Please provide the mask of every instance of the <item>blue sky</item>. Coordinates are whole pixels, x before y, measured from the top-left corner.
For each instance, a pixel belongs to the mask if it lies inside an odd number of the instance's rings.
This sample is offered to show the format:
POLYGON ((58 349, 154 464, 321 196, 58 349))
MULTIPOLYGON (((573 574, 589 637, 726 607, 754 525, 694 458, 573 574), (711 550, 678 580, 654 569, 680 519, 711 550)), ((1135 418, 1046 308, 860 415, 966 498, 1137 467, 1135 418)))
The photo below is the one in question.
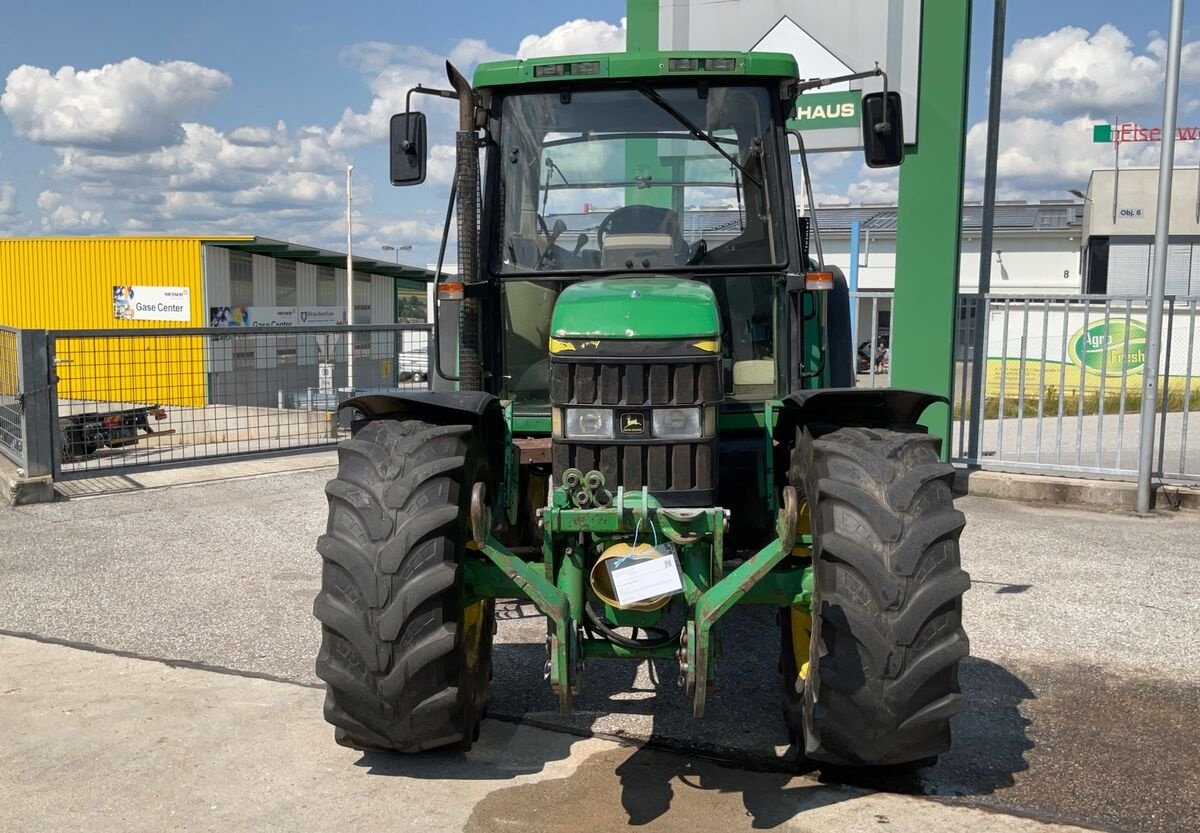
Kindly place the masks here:
MULTIPOLYGON (((444 206, 446 157, 435 159, 429 187, 392 190, 386 183, 384 124, 411 82, 441 83, 437 65, 448 55, 467 65, 493 56, 621 47, 625 0, 484 3, 444 0, 440 4, 250 0, 177 3, 113 0, 107 3, 7 4, 0 38, 0 235, 247 232, 340 247, 344 164, 355 163, 357 250, 372 255, 384 243, 415 246, 408 260, 431 260, 444 206)), ((1155 39, 1167 26, 1168 0, 1136 3, 1010 0, 1006 44, 1006 89, 1000 182, 1001 197, 1032 199, 1063 196, 1067 187, 1086 187, 1086 172, 1112 155, 1091 146, 1083 127, 1116 113, 1156 125, 1161 104, 1161 62, 1155 39)), ((992 3, 976 2, 972 41, 967 182, 968 197, 978 195, 992 18, 992 3)), ((895 172, 869 173, 852 155, 829 155, 817 165, 820 202, 886 201, 896 196, 895 172)), ((1200 43, 1185 52, 1181 123, 1200 123, 1200 48, 1200 43)), ((1156 147, 1130 148, 1127 164, 1152 164, 1156 147)), ((1185 23, 1200 36, 1200 12, 1193 4, 1185 23)), ((1185 145, 1180 160, 1194 163, 1198 149, 1185 145)))

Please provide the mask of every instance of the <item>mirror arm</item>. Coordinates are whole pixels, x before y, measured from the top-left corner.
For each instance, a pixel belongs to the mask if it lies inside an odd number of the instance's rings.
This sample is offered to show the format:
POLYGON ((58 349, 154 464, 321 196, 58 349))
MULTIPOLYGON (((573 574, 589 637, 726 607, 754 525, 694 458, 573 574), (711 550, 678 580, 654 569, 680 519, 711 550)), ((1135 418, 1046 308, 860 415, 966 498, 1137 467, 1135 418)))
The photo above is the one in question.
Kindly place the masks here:
POLYGON ((876 63, 875 67, 871 70, 827 78, 817 78, 800 81, 797 85, 797 93, 799 94, 811 89, 815 89, 833 84, 875 77, 883 77, 884 91, 887 92, 887 73, 876 63))
MULTIPOLYGON (((816 210, 807 161, 806 151, 802 134, 796 129, 787 131, 797 139, 808 206, 808 216, 810 221, 812 233, 812 239, 815 243, 819 269, 824 272, 825 267, 816 210)), ((806 272, 809 264, 804 264, 806 272)))
MULTIPOLYGON (((418 83, 416 87, 409 89, 406 94, 405 101, 405 115, 411 114, 411 98, 414 93, 430 95, 444 98, 457 99, 459 95, 455 92, 450 90, 443 90, 431 88, 427 88, 418 83)), ((411 152, 412 148, 412 142, 411 137, 408 131, 412 128, 406 123, 405 132, 405 144, 403 148, 406 152, 411 152)))
POLYGON ((879 135, 885 135, 890 132, 890 122, 888 118, 888 83, 887 74, 876 61, 874 69, 835 77, 810 79, 798 83, 796 87, 797 96, 808 90, 816 89, 833 84, 876 77, 881 77, 883 84, 883 121, 873 125, 873 130, 879 135))

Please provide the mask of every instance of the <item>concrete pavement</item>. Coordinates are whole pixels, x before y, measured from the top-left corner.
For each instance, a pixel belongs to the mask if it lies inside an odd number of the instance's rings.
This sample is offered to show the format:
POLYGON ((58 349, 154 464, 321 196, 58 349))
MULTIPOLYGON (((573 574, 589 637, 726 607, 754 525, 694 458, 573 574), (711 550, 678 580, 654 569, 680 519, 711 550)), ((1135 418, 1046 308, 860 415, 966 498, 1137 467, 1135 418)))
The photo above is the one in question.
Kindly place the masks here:
POLYGON ((320 714, 321 691, 305 686, 183 668, 20 639, 0 637, 0 827, 11 833, 59 830, 118 831, 315 831, 379 829, 425 833, 432 831, 603 831, 633 825, 652 831, 730 831, 764 829, 852 833, 885 829, 893 833, 1068 833, 1079 828, 1002 815, 922 798, 819 783, 815 779, 741 770, 658 751, 488 720, 473 751, 412 756, 365 755, 335 746, 320 714))
MULTIPOLYGON (((955 748, 916 783, 882 786, 943 796, 952 800, 1135 830, 1192 831, 1200 792, 1200 674, 1194 660, 1200 628, 1200 572, 1196 568, 1200 518, 1184 514, 1146 519, 1026 506, 967 497, 958 502, 968 516, 963 558, 975 581, 965 607, 973 655, 961 668, 967 708, 954 722, 955 748)), ((0 511, 0 629, 75 640, 150 656, 208 663, 312 684, 319 629, 310 612, 320 573, 313 543, 325 524, 323 485, 330 471, 319 469, 109 495, 0 511)), ((769 610, 736 610, 727 622, 725 655, 705 720, 695 721, 674 683, 674 668, 589 663, 575 716, 561 717, 542 679, 545 626, 528 605, 504 603, 498 638, 492 712, 577 732, 592 731, 768 768, 792 767, 778 704, 774 624, 769 610)))

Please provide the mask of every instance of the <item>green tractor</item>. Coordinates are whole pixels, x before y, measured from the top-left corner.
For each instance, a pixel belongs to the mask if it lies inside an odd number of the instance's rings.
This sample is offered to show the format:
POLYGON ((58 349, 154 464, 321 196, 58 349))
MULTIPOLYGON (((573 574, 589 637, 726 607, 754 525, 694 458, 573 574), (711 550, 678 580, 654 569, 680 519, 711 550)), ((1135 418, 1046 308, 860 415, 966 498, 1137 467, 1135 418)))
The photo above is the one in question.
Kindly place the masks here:
MULTIPOLYGON (((783 711, 794 741, 809 760, 847 766, 924 764, 949 748, 949 721, 961 706, 957 665, 969 653, 960 613, 969 578, 960 567, 959 538, 965 519, 952 505, 950 467, 917 419, 940 396, 903 390, 856 389, 847 287, 841 274, 824 266, 812 210, 798 218, 791 162, 797 150, 811 198, 801 136, 786 126, 801 93, 835 80, 802 81, 792 56, 766 53, 683 52, 599 54, 483 63, 470 83, 449 64, 450 90, 411 90, 458 101, 456 165, 439 260, 433 389, 360 396, 343 403, 357 414, 328 491, 329 527, 318 543, 324 570, 314 610, 324 632, 316 672, 327 684, 325 715, 343 746, 409 752, 474 742, 488 699, 496 598, 531 601, 547 621, 545 678, 566 713, 590 662, 677 662, 680 688, 700 718, 724 651, 754 651, 773 664, 778 643, 783 711), (721 618, 737 604, 767 605, 778 611, 778 632, 756 645, 721 644, 721 618), (441 275, 448 233, 457 213, 458 275, 441 275)), ((863 131, 867 165, 898 165, 903 155, 900 98, 886 91, 864 96, 863 131)), ((410 110, 391 119, 391 179, 395 186, 424 182, 429 154, 425 116, 410 110)))

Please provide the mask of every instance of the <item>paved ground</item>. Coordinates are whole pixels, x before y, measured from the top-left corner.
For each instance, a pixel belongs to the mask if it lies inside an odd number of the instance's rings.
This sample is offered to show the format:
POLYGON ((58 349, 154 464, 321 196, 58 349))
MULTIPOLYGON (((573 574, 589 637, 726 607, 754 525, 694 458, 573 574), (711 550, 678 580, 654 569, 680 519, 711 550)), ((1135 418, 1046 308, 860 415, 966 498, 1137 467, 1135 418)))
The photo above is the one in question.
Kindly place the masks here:
POLYGON ((62 830, 115 831, 312 831, 384 829, 416 833, 464 830, 473 833, 610 830, 631 825, 676 833, 765 829, 853 833, 885 829, 894 833, 1069 833, 1080 830, 912 797, 820 783, 810 778, 741 770, 654 750, 491 721, 470 754, 440 752, 416 757, 364 755, 335 747, 320 716, 321 692, 310 687, 188 669, 11 638, 0 638, 0 737, 0 828, 9 833, 62 830))
MULTIPOLYGON (((1200 518, 1177 516, 1147 520, 964 498, 960 504, 969 516, 963 555, 975 581, 966 609, 973 656, 962 668, 969 706, 955 723, 956 748, 917 782, 882 786, 949 797, 953 800, 1147 832, 1195 830, 1200 792, 1200 671, 1193 660, 1200 648, 1200 571, 1197 567, 1200 518)), ((309 612, 319 577, 312 543, 325 523, 322 488, 329 471, 316 470, 98 497, 0 512, 0 629, 73 640, 150 656, 202 662, 310 684, 319 631, 309 612)), ((728 624, 727 652, 706 719, 693 722, 669 667, 588 666, 576 716, 560 719, 541 679, 544 627, 527 606, 503 604, 496 665, 493 712, 575 730, 592 730, 776 769, 789 763, 775 695, 775 630, 767 611, 738 611, 728 624)))

